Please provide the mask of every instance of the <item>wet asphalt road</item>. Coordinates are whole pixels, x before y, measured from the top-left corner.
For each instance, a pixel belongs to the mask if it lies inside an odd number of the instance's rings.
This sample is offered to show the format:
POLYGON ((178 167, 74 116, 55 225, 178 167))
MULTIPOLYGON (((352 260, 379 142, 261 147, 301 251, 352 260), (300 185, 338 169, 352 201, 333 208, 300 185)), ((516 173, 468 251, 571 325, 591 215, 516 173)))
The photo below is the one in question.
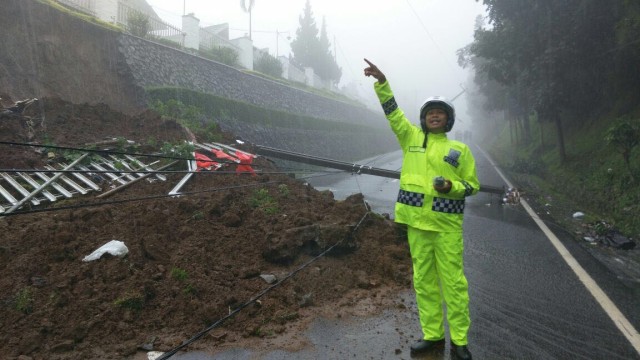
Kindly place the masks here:
MULTIPOLYGON (((610 318, 521 205, 513 206, 499 205, 499 197, 484 192, 468 199, 465 211, 465 270, 469 284, 471 323, 469 346, 475 359, 640 359, 639 353, 610 318)), ((333 320, 317 319, 305 335, 311 345, 303 351, 292 353, 276 350, 266 353, 258 353, 245 349, 228 349, 215 355, 200 353, 178 353, 171 359, 193 360, 216 359, 410 359, 409 346, 421 335, 412 291, 398 294, 398 301, 407 305, 408 311, 392 310, 378 317, 333 320)), ((622 282, 562 230, 548 225, 570 253, 602 289, 633 327, 631 333, 640 329, 640 289, 632 284, 622 282)), ((319 189, 332 189, 337 199, 361 191, 376 213, 392 213, 398 186, 397 180, 364 175, 341 174, 315 178, 309 181, 319 189)), ((506 184, 480 150, 473 148, 481 184, 495 186, 506 184)), ((375 167, 398 170, 400 166, 400 153, 393 153, 362 162, 375 167)), ((451 359, 448 343, 445 349, 419 358, 426 359, 451 359)))

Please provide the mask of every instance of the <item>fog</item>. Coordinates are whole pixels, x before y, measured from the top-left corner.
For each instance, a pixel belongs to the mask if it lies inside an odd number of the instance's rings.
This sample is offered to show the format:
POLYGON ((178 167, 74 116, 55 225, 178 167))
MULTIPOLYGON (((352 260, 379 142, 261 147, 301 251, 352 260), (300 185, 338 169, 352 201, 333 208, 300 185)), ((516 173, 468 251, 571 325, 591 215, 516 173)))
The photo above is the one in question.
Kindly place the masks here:
MULTIPOLYGON (((461 69, 457 64, 456 51, 472 42, 474 22, 478 15, 485 15, 485 8, 482 3, 471 0, 410 0, 388 1, 340 0, 310 0, 311 8, 316 24, 320 29, 324 18, 329 39, 338 64, 342 69, 341 86, 353 83, 369 104, 377 103, 372 87, 374 79, 364 77, 365 57, 374 63, 384 72, 393 88, 398 103, 413 122, 417 122, 418 108, 427 97, 440 94, 451 99, 462 91, 461 85, 469 80, 469 71, 461 69)), ((290 55, 290 41, 295 38, 306 0, 255 0, 251 13, 251 37, 256 48, 268 48, 271 55, 290 55)), ((249 35, 249 14, 242 9, 240 1, 148 0, 158 15, 167 22, 179 26, 183 14, 193 13, 201 21, 201 27, 228 22, 230 30, 230 39, 249 35)), ((464 94, 454 101, 459 120, 456 125, 457 130, 468 126, 470 117, 464 94)))

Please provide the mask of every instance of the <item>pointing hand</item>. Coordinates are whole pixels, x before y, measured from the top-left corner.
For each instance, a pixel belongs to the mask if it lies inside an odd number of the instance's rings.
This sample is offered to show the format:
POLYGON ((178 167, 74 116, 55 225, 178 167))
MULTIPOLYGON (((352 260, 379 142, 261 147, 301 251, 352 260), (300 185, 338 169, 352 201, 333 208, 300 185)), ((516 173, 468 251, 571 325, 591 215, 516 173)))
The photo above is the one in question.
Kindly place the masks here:
POLYGON ((372 63, 365 58, 364 60, 369 66, 364 69, 364 75, 368 77, 368 76, 372 76, 376 79, 377 79, 378 83, 382 84, 386 82, 386 78, 384 74, 379 70, 377 66, 372 63))

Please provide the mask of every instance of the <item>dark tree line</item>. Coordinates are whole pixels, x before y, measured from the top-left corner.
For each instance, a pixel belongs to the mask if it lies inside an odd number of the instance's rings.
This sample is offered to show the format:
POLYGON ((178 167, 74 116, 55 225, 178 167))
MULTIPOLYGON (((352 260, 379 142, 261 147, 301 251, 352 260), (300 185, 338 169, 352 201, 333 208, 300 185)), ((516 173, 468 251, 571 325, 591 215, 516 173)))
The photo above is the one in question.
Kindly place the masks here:
POLYGON ((475 70, 475 82, 485 97, 483 105, 486 111, 504 111, 513 122, 513 129, 519 141, 530 141, 530 115, 535 113, 539 120, 554 123, 561 159, 565 158, 563 130, 573 128, 604 114, 622 115, 637 109, 640 102, 640 1, 634 0, 517 0, 482 0, 488 11, 488 21, 478 18, 473 43, 458 51, 461 66, 472 66, 475 70))

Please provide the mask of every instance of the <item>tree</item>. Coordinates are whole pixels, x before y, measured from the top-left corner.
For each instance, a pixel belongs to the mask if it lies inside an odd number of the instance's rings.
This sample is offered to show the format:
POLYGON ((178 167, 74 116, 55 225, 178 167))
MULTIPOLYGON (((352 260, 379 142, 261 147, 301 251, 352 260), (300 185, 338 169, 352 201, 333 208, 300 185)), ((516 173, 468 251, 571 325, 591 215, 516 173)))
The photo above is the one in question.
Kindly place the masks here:
POLYGON ((251 41, 252 37, 252 20, 251 18, 252 10, 255 4, 255 0, 248 0, 248 4, 246 0, 241 0, 241 6, 243 10, 244 11, 249 13, 249 38, 251 41))
POLYGON ((318 36, 318 29, 314 20, 309 0, 307 0, 303 13, 299 18, 300 27, 296 31, 296 37, 291 43, 291 47, 293 54, 293 61, 296 65, 309 67, 314 63, 314 59, 317 55, 317 50, 320 46, 318 36))
POLYGON ((565 161, 564 128, 581 125, 587 117, 593 117, 595 110, 604 111, 608 103, 612 103, 613 86, 610 80, 614 66, 610 57, 597 50, 610 48, 615 41, 616 15, 622 0, 613 0, 604 6, 597 0, 540 1, 524 0, 516 2, 509 0, 484 0, 492 27, 488 29, 480 28, 475 31, 473 44, 462 52, 464 63, 472 63, 477 73, 483 73, 487 76, 477 78, 484 81, 495 81, 504 86, 508 99, 503 109, 508 111, 523 139, 531 138, 527 135, 529 113, 535 111, 541 121, 553 122, 556 126, 557 146, 561 160, 565 161), (480 57, 483 61, 469 61, 469 57, 480 57))
POLYGON ((311 67, 320 78, 336 82, 340 81, 341 71, 330 52, 330 46, 324 24, 319 38, 319 31, 314 18, 309 0, 307 0, 302 14, 299 18, 300 26, 296 31, 296 37, 291 43, 291 47, 293 54, 292 62, 298 66, 303 67, 311 67))
POLYGON ((132 35, 144 38, 147 34, 150 28, 149 16, 139 11, 135 10, 129 13, 127 19, 128 30, 132 35))
POLYGON ((326 28, 326 22, 324 18, 321 28, 319 42, 319 56, 316 70, 319 76, 324 79, 331 80, 338 83, 342 74, 341 68, 337 64, 335 59, 330 50, 331 45, 328 39, 326 28))
POLYGON ((271 55, 265 52, 258 58, 254 64, 254 70, 274 77, 282 77, 283 70, 282 65, 278 59, 271 55))
POLYGON ((632 150, 640 144, 640 121, 627 121, 619 120, 607 130, 605 137, 607 143, 615 147, 622 154, 625 164, 631 175, 635 179, 630 163, 631 154, 632 150))

